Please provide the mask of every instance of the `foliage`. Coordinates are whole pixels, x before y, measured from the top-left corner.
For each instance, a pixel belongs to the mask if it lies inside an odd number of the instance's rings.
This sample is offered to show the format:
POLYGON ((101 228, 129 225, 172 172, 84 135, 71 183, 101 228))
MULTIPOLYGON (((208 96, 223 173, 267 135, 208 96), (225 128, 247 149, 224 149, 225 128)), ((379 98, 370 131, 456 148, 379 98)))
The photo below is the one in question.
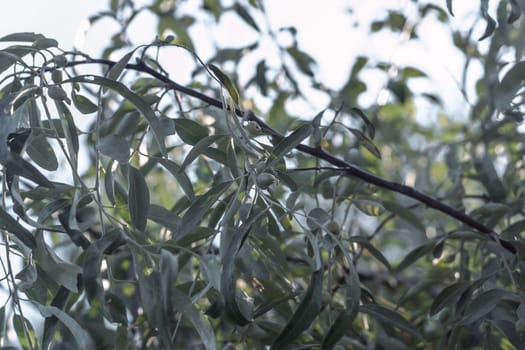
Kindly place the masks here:
MULTIPOLYGON (((481 0, 481 14, 486 26, 480 43, 471 31, 452 30, 446 10, 432 3, 412 2, 419 16, 412 20, 395 8, 371 24, 371 36, 387 30, 417 41, 419 27, 434 14, 465 59, 464 79, 458 83, 466 99, 464 115, 447 114, 446 96, 414 87, 413 81, 430 79, 424 69, 358 56, 342 89, 328 87, 317 79, 317 61, 300 47, 297 28, 270 28, 263 2, 202 0, 198 15, 184 10, 184 2, 157 0, 138 8, 131 1, 111 1, 109 9, 89 18, 92 25, 107 17, 121 25, 100 58, 59 49, 57 41, 35 33, 15 33, 1 38, 0 63, 0 162, 3 166, 3 191, 0 220, 4 250, 2 288, 9 296, 0 309, 0 338, 5 346, 17 344, 24 349, 71 348, 94 349, 273 349, 522 348, 525 341, 525 247, 523 243, 525 180, 522 122, 524 113, 523 19, 519 18, 521 4, 512 0, 499 3, 496 22, 488 13, 488 0, 481 0), (191 29, 211 21, 220 27, 223 16, 236 15, 259 39, 240 47, 219 47, 206 61, 199 56, 199 39, 191 29), (133 46, 126 32, 135 19, 146 12, 158 19, 158 37, 149 45, 133 46), (329 102, 318 114, 295 116, 289 106, 309 99, 310 88, 328 98, 329 102), (371 73, 382 76, 389 99, 367 105, 359 104, 372 85, 365 77, 371 73), (191 82, 183 85, 170 78, 169 70, 191 70, 191 82), (167 52, 190 56, 194 67, 173 65, 167 52), (470 71, 472 66, 483 68, 472 93, 470 71), (278 60, 270 59, 268 50, 258 45, 269 38, 278 60), (424 109, 437 111, 431 122, 421 120, 424 109), (284 46, 277 36, 284 33, 293 40, 284 46), (5 337, 13 329, 17 341, 5 337), (245 64, 254 66, 249 73, 242 69, 245 64)), ((448 12, 452 13, 453 1, 447 1, 448 12)))

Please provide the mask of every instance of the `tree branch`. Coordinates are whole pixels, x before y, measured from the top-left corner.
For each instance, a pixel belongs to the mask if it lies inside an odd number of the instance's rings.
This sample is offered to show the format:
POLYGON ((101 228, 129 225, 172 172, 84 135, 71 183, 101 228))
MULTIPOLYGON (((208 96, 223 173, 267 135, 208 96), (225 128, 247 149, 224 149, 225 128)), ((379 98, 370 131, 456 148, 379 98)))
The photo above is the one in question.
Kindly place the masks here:
MULTIPOLYGON (((490 228, 465 213, 450 206, 430 196, 418 191, 412 187, 388 180, 368 172, 330 154, 318 147, 316 148, 301 144, 295 148, 304 153, 325 161, 337 167, 342 171, 349 175, 384 189, 395 192, 416 200, 457 220, 475 229, 481 233, 486 234, 495 242, 499 244, 513 254, 517 252, 516 247, 510 242, 499 239, 498 235, 490 228)), ((142 62, 134 64, 127 64, 125 68, 141 72, 149 75, 166 84, 166 88, 174 90, 195 98, 215 107, 222 109, 230 109, 230 106, 224 106, 222 102, 214 98, 192 89, 179 84, 148 66, 142 62)), ((247 120, 256 122, 264 132, 277 140, 282 140, 284 136, 261 119, 251 112, 247 112, 236 108, 234 112, 239 117, 247 120)), ((99 64, 106 65, 110 67, 117 63, 115 61, 100 59, 87 59, 85 60, 68 62, 67 67, 71 67, 86 64, 99 64)))

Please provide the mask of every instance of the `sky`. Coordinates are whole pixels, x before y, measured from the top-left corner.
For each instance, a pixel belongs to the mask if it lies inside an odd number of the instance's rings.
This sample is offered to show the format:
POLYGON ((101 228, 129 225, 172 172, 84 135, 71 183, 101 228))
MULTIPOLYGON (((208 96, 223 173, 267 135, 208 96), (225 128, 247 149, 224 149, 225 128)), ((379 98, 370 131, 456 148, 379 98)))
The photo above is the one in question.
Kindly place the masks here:
MULTIPOLYGON (((354 7, 354 17, 363 23, 369 22, 377 17, 384 9, 385 4, 408 10, 411 0, 380 0, 368 1, 346 0, 316 1, 294 0, 265 0, 271 24, 274 28, 291 25, 299 27, 298 37, 301 48, 310 53, 319 62, 318 73, 319 79, 329 86, 335 87, 340 86, 345 82, 353 60, 359 54, 369 54, 383 59, 417 66, 426 63, 438 86, 454 86, 462 65, 461 56, 447 50, 450 46, 450 34, 441 32, 435 27, 421 26, 420 30, 431 31, 430 35, 421 34, 421 38, 430 38, 431 41, 423 41, 416 45, 403 41, 402 37, 387 37, 383 39, 379 36, 372 40, 365 30, 354 26, 352 18, 348 13, 348 7, 354 7), (444 60, 443 52, 449 52, 444 60), (427 64, 433 61, 433 65, 427 64)), ((58 41, 63 49, 72 48, 76 37, 81 30, 83 21, 89 16, 108 6, 109 0, 30 0, 8 1, 4 0, 0 14, 0 35, 23 31, 39 32, 58 41)), ((95 56, 100 53, 100 47, 107 43, 109 33, 115 32, 111 24, 107 21, 93 27, 82 48, 95 56)), ((143 13, 137 25, 130 28, 140 44, 152 42, 154 18, 143 13)), ((224 26, 216 35, 225 45, 232 45, 255 33, 247 31, 241 33, 233 26, 224 26)), ((470 11, 463 1, 454 1, 456 19, 452 19, 454 25, 460 24, 461 14, 470 11)), ((455 104, 461 103, 455 91, 450 97, 455 104)), ((135 0, 136 4, 152 2, 149 0, 135 0)), ((410 17, 410 9, 405 13, 410 17)))

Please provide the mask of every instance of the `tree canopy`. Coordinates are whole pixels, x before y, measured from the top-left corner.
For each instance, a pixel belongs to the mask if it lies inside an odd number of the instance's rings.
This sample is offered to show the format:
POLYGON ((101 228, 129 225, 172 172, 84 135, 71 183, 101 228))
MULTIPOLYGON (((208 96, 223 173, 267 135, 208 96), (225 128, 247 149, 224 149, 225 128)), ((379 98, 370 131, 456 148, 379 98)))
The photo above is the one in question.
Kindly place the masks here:
MULTIPOLYGON (((460 53, 464 68, 454 87, 464 98, 455 109, 447 91, 439 91, 426 67, 380 59, 365 51, 352 62, 343 86, 333 87, 319 79, 319 62, 301 44, 301 27, 273 27, 264 1, 188 0, 154 0, 142 2, 111 0, 108 8, 88 18, 92 28, 107 20, 116 28, 98 57, 62 48, 56 40, 34 32, 13 33, 0 38, 0 157, 2 184, 0 223, 2 250, 0 287, 6 301, 0 305, 0 347, 7 349, 332 349, 523 349, 525 342, 525 173, 523 131, 525 81, 523 0, 501 0, 492 8, 487 0, 479 0, 479 12, 467 19, 467 30, 456 27, 453 18, 456 2, 413 1, 387 8, 364 27, 369 38, 398 36, 406 43, 421 43, 421 28, 429 23, 448 34, 453 46, 438 59, 460 53), (228 18, 236 18, 235 28, 250 32, 250 41, 232 46, 215 42, 215 32, 232 25, 228 18), (145 14, 157 24, 148 43, 134 43, 129 32, 145 14)), ((363 26, 355 11, 361 5, 348 1, 348 21, 363 26)), ((342 46, 340 38, 324 38, 342 46)))

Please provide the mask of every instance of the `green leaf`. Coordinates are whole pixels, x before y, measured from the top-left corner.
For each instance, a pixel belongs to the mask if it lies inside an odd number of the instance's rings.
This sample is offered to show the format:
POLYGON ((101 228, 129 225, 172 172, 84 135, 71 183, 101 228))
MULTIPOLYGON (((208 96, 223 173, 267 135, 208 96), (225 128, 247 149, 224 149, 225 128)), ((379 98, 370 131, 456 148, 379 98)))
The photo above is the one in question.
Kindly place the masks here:
POLYGON ((74 89, 73 89, 71 93, 71 97, 75 107, 77 108, 77 110, 83 114, 90 114, 95 112, 98 110, 98 106, 89 100, 89 99, 82 95, 77 94, 74 89))
POLYGON ((70 331, 74 338, 78 346, 77 349, 90 349, 94 348, 93 342, 88 333, 79 325, 75 319, 63 311, 58 308, 54 306, 47 306, 39 304, 36 304, 36 306, 42 315, 47 318, 54 316, 70 331))
POLYGON ((46 170, 50 171, 54 171, 58 169, 58 160, 53 149, 49 143, 44 135, 37 135, 32 137, 31 137, 26 149, 28 156, 38 165, 46 170))
POLYGON ((389 270, 393 269, 392 268, 389 262, 379 250, 370 242, 364 237, 354 236, 352 236, 348 238, 349 242, 354 242, 358 244, 367 250, 374 257, 380 262, 389 270))
POLYGON ((55 105, 59 113, 60 117, 60 123, 64 132, 64 136, 66 139, 67 146, 72 165, 75 168, 72 170, 76 170, 77 166, 79 147, 78 131, 75 124, 74 119, 68 107, 61 101, 55 101, 55 105))
POLYGON ((313 272, 313 273, 307 290, 305 296, 294 313, 292 317, 279 335, 274 341, 271 347, 272 350, 285 349, 290 345, 293 340, 300 336, 303 332, 307 330, 318 315, 321 309, 322 299, 323 275, 323 268, 313 272))
POLYGON ((520 7, 520 5, 517 0, 509 0, 509 1, 511 5, 511 11, 508 17, 507 23, 510 24, 514 23, 515 21, 521 17, 522 11, 520 7))
POLYGON ((98 240, 89 246, 84 253, 83 260, 83 271, 82 275, 84 288, 89 301, 97 300, 102 305, 104 305, 104 291, 102 281, 101 265, 106 249, 112 245, 116 240, 120 238, 120 230, 112 230, 108 232, 98 240))
POLYGON ((0 229, 5 230, 9 232, 14 234, 24 245, 31 249, 36 248, 36 241, 31 232, 26 229, 21 225, 14 219, 0 206, 0 229))
POLYGON ((42 39, 46 39, 44 38, 46 37, 41 34, 32 32, 21 32, 17 33, 14 33, 4 36, 0 38, 0 42, 33 42, 42 39))
POLYGON ((216 350, 216 336, 209 322, 197 308, 193 304, 191 299, 185 294, 177 288, 172 288, 172 300, 176 309, 183 313, 184 316, 188 318, 193 325, 195 330, 199 335, 206 350, 216 350))
POLYGON ((212 136, 207 136, 199 140, 194 146, 188 154, 184 160, 181 166, 181 171, 184 171, 187 166, 193 162, 197 157, 205 152, 210 145, 225 137, 222 135, 210 135, 212 136))
POLYGON ((364 134, 359 130, 354 128, 347 128, 356 138, 359 144, 366 148, 372 154, 379 159, 381 159, 381 154, 379 150, 372 141, 371 139, 370 139, 364 134))
POLYGON ((495 30, 497 24, 496 22, 488 13, 489 0, 480 0, 480 10, 481 14, 483 17, 487 22, 487 24, 485 30, 483 34, 478 40, 481 41, 493 34, 495 30))
POLYGON ((193 186, 190 180, 184 171, 174 162, 170 160, 166 159, 162 159, 158 162, 169 171, 175 178, 190 201, 192 201, 195 197, 193 186))
POLYGON ((385 209, 382 204, 373 200, 367 199, 352 199, 352 204, 354 204, 359 210, 367 215, 372 216, 379 216, 383 214, 385 210, 385 209))
POLYGON ((315 64, 315 60, 311 56, 304 52, 300 50, 295 46, 288 47, 286 50, 294 60, 297 66, 301 72, 313 78, 314 74, 312 68, 315 64))
POLYGON ((238 106, 240 101, 239 94, 237 89, 235 85, 231 80, 221 69, 216 66, 212 64, 208 64, 207 66, 215 76, 224 88, 225 88, 235 104, 235 106, 238 106))
POLYGON ((234 3, 233 7, 236 13, 250 26, 257 31, 259 31, 259 28, 255 21, 246 8, 243 7, 240 3, 236 2, 237 3, 234 3))
POLYGON ((7 160, 5 166, 6 171, 13 175, 21 176, 30 180, 41 186, 49 188, 53 188, 54 186, 37 168, 30 163, 24 159, 18 154, 14 152, 9 152, 7 160))
POLYGON ((40 50, 43 50, 48 49, 54 47, 58 47, 58 43, 55 39, 47 38, 40 38, 42 39, 37 39, 37 40, 33 42, 33 46, 40 50))
POLYGON ((338 316, 323 339, 321 347, 321 350, 332 349, 348 330, 359 312, 360 304, 361 291, 359 277, 352 260, 350 260, 348 265, 349 269, 349 275, 346 279, 345 288, 345 311, 340 312, 338 316))
POLYGON ((17 46, 13 47, 9 47, 0 51, 0 73, 12 66, 15 62, 20 64, 23 66, 27 66, 27 65, 22 58, 28 54, 36 52, 37 50, 31 47, 23 46, 17 46))
POLYGON ((126 54, 118 61, 113 65, 111 67, 106 74, 106 78, 113 81, 117 81, 121 74, 124 70, 129 61, 135 52, 138 48, 136 48, 126 54))
POLYGON ((271 155, 267 161, 267 167, 270 168, 274 166, 278 162, 289 152, 297 146, 306 138, 311 135, 313 130, 313 126, 309 123, 308 124, 304 124, 295 130, 289 135, 281 140, 274 148, 271 153, 271 155))
POLYGON ((0 338, 5 339, 6 323, 6 313, 5 306, 1 306, 0 309, 0 338))
POLYGON ((413 264, 422 257, 429 253, 435 248, 436 242, 434 241, 430 241, 416 248, 409 253, 405 257, 401 262, 395 269, 397 273, 398 273, 405 269, 413 264))
POLYGON ((100 139, 97 145, 97 149, 103 154, 117 161, 121 164, 127 164, 129 160, 130 154, 130 145, 126 138, 120 135, 116 134, 110 134, 100 139))
POLYGON ((58 257, 53 250, 51 250, 45 242, 42 231, 38 230, 36 236, 36 249, 32 252, 38 262, 38 266, 48 273, 48 274, 57 284, 66 288, 73 293, 78 293, 78 276, 82 273, 82 269, 78 266, 70 263, 58 257))
POLYGON ((180 226, 180 217, 171 211, 163 207, 158 205, 152 204, 149 209, 148 216, 149 219, 167 228, 173 232, 177 232, 180 226))
POLYGON ((116 201, 115 194, 115 189, 114 182, 113 173, 111 169, 113 164, 113 162, 109 162, 107 167, 105 168, 104 177, 104 188, 107 196, 109 200, 112 205, 115 205, 116 201))
POLYGON ((186 235, 192 232, 199 222, 203 220, 205 215, 216 202, 221 195, 230 187, 232 183, 230 180, 226 182, 220 183, 212 187, 209 191, 202 195, 197 197, 193 203, 183 216, 181 222, 181 229, 176 233, 175 240, 178 240, 182 238, 186 235))
POLYGON ((486 189, 491 199, 496 202, 500 202, 505 200, 506 196, 506 192, 505 188, 496 171, 493 158, 488 154, 486 154, 482 157, 475 159, 474 164, 476 171, 476 175, 481 183, 486 189))
POLYGON ((454 16, 453 10, 452 7, 452 0, 446 0, 446 3, 447 9, 452 16, 454 16))
POLYGON ((517 95, 518 91, 525 86, 525 60, 522 60, 514 65, 504 76, 498 86, 495 90, 495 94, 494 99, 496 108, 501 111, 507 109, 509 105, 512 101, 517 95))
POLYGON ((128 191, 129 198, 128 199, 128 206, 132 222, 136 230, 143 232, 146 230, 147 219, 150 203, 150 195, 148 187, 143 175, 139 170, 131 166, 129 166, 128 179, 129 184, 128 191))
POLYGON ((418 331, 415 327, 396 311, 392 310, 376 304, 363 304, 360 309, 361 312, 369 315, 374 318, 378 321, 406 332, 420 339, 422 338, 418 331))
POLYGON ((477 295, 475 299, 471 300, 467 306, 464 312, 464 316, 459 323, 464 324, 468 324, 473 323, 477 321, 484 316, 490 312, 500 303, 507 297, 509 296, 509 292, 502 289, 495 288, 483 292, 477 295))
POLYGON ((130 249, 132 254, 140 292, 141 299, 145 301, 142 305, 150 327, 156 328, 157 337, 161 343, 159 348, 170 350, 174 350, 174 345, 171 339, 170 324, 168 317, 168 313, 165 307, 166 300, 163 300, 162 287, 162 282, 159 269, 154 268, 152 258, 146 253, 144 249, 140 249, 134 245, 130 245, 130 249))
POLYGON ((313 230, 317 228, 321 227, 331 219, 331 216, 324 209, 320 208, 314 208, 308 213, 307 220, 307 224, 309 228, 313 230))
POLYGON ((445 307, 450 307, 454 306, 460 297, 471 287, 471 283, 465 282, 457 282, 446 287, 435 297, 430 309, 430 316, 434 316, 445 307))
POLYGON ((387 201, 383 201, 382 203, 385 209, 399 217, 420 231, 425 233, 425 227, 419 218, 415 215, 409 210, 398 204, 394 202, 387 201))
POLYGON ((17 336, 17 340, 24 350, 30 350, 38 348, 37 336, 30 322, 24 317, 16 313, 13 317, 13 325, 17 336))
POLYGON ((244 326, 252 321, 252 314, 247 315, 239 305, 237 301, 236 284, 234 276, 234 268, 235 260, 252 227, 267 211, 263 210, 256 214, 252 214, 249 220, 245 222, 237 228, 235 230, 225 250, 223 257, 223 263, 220 286, 221 290, 222 298, 224 298, 225 310, 228 316, 239 326, 244 326))
POLYGON ((109 79, 94 75, 84 75, 82 76, 72 77, 71 79, 64 81, 64 83, 71 82, 93 84, 105 87, 119 94, 130 102, 140 111, 147 121, 155 137, 162 155, 166 155, 166 149, 162 135, 164 135, 163 126, 159 119, 146 101, 141 97, 135 94, 124 85, 118 82, 109 79))
POLYGON ((369 119, 363 111, 357 108, 352 108, 351 111, 352 115, 356 115, 361 118, 365 124, 366 130, 367 133, 370 138, 370 139, 374 139, 375 135, 375 127, 374 125, 369 119))
POLYGON ((195 145, 202 139, 209 135, 209 131, 207 127, 203 126, 196 122, 192 120, 188 119, 175 119, 173 120, 175 127, 175 129, 180 138, 186 143, 190 145, 195 145))

